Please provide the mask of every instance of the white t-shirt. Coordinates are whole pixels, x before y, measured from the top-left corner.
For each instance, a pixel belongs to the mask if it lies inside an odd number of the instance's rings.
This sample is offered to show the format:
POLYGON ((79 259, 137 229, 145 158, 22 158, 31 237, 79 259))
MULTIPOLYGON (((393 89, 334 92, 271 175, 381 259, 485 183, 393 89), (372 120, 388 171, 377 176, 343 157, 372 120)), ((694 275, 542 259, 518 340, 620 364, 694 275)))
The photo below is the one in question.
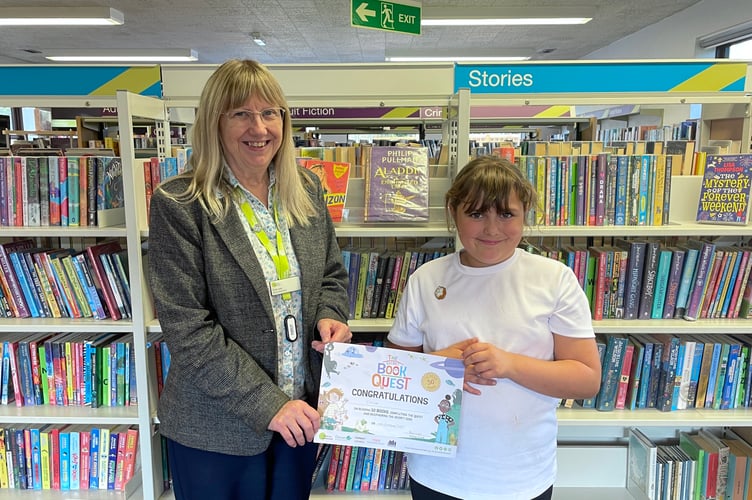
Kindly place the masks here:
MULTIPOLYGON (((432 352, 473 336, 508 351, 546 360, 553 359, 553 332, 567 337, 590 338, 594 336, 587 299, 572 271, 560 262, 517 249, 511 258, 494 266, 479 268, 462 266, 457 252, 429 262, 417 269, 408 281, 392 328, 388 336, 390 342, 405 346, 423 346, 424 352, 432 352)), ((496 386, 479 386, 482 394, 478 396, 463 392, 457 454, 455 458, 447 458, 410 454, 408 460, 410 476, 430 488, 455 497, 477 500, 487 499, 528 500, 541 494, 554 483, 556 472, 556 409, 560 400, 527 389, 507 379, 498 379, 496 386)))

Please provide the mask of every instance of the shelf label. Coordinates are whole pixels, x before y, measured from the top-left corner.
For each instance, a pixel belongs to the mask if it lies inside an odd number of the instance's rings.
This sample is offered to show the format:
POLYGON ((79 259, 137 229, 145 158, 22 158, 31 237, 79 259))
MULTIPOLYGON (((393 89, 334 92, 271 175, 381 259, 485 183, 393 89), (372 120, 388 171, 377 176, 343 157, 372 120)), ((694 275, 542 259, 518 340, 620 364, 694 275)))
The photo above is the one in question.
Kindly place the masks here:
POLYGON ((11 66, 0 68, 0 95, 29 96, 115 96, 117 90, 127 90, 133 93, 155 97, 162 97, 161 73, 159 65, 130 67, 104 66, 11 66))
POLYGON ((701 92, 718 93, 745 92, 747 63, 686 61, 682 62, 586 63, 522 63, 499 65, 455 64, 454 91, 468 87, 472 93, 499 94, 575 94, 644 93, 648 92, 689 93, 701 92))
POLYGON ((441 120, 445 114, 445 108, 436 106, 430 107, 404 106, 400 107, 386 106, 376 107, 346 108, 340 107, 296 107, 290 108, 290 115, 293 120, 308 119, 322 120, 359 119, 412 119, 441 120))
POLYGON ((397 2, 388 2, 376 0, 351 0, 351 26, 418 35, 421 35, 421 4, 404 0, 397 2))

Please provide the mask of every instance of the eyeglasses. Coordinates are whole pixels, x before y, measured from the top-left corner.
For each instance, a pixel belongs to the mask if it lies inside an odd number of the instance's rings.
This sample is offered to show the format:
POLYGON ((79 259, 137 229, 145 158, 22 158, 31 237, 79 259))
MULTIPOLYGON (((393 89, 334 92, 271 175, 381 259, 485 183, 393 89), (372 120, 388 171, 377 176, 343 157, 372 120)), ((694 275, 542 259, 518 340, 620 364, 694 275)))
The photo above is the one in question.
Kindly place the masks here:
POLYGON ((235 110, 223 113, 232 123, 243 124, 250 123, 255 115, 258 115, 264 123, 274 123, 283 119, 285 111, 283 108, 275 107, 270 107, 257 112, 244 109, 235 110))

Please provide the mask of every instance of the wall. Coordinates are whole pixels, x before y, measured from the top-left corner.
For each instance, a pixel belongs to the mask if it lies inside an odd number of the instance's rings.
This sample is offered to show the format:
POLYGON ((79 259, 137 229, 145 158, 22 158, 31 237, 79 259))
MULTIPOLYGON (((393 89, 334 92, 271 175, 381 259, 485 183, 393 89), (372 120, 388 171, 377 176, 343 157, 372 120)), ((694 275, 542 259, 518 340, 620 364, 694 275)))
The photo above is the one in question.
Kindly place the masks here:
POLYGON ((714 50, 703 50, 698 48, 696 41, 698 37, 744 22, 752 16, 749 0, 703 0, 687 9, 587 55, 581 59, 645 59, 644 54, 650 54, 653 59, 685 59, 714 57, 714 50))

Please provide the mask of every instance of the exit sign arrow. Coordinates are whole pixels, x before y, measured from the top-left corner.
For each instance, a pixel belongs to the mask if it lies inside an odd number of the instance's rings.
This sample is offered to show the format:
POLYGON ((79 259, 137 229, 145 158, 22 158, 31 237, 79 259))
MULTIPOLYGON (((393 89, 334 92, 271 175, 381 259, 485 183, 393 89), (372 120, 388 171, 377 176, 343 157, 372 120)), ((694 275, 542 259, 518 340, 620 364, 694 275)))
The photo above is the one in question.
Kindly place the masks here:
POLYGON ((421 4, 410 0, 400 0, 400 2, 375 0, 351 0, 351 26, 417 35, 421 35, 421 4))
POLYGON ((372 10, 368 8, 368 3, 364 2, 357 7, 356 11, 357 15, 363 23, 368 23, 368 17, 376 15, 376 11, 372 10))

